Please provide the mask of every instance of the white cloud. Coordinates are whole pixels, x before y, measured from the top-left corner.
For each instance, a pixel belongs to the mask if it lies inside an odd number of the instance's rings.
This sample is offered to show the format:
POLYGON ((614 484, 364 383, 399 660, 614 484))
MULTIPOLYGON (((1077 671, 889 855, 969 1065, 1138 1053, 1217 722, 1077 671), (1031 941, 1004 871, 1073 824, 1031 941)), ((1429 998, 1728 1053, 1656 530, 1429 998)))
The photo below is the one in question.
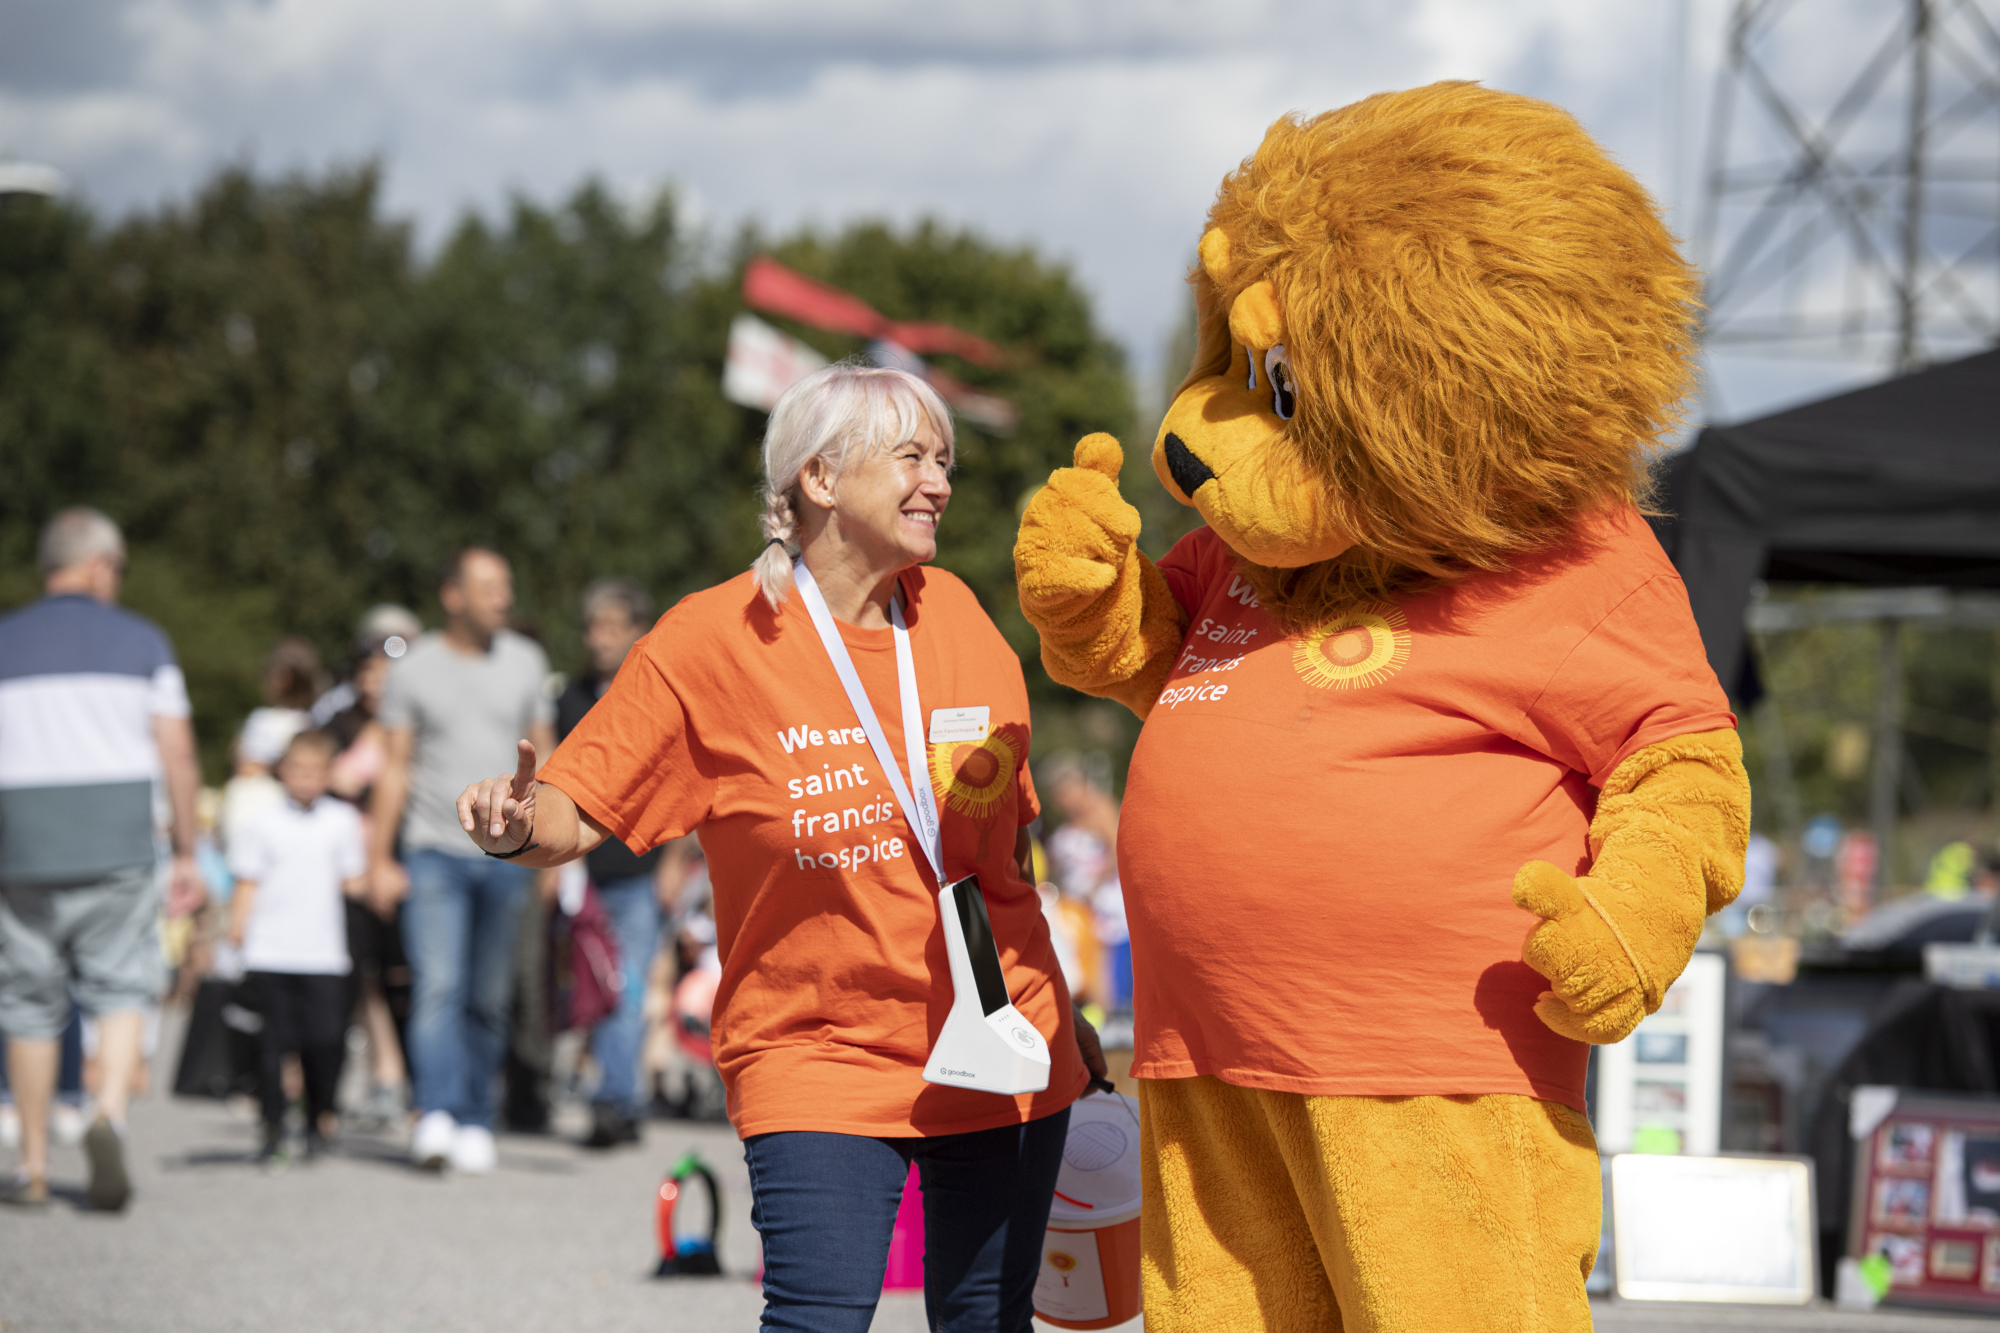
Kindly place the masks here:
MULTIPOLYGON (((720 228, 750 216, 771 225, 934 214, 1007 241, 1027 241, 1072 264, 1113 333, 1150 369, 1184 299, 1180 280, 1215 184, 1286 110, 1321 111, 1375 91, 1449 77, 1473 77, 1569 105, 1616 155, 1665 195, 1672 140, 1665 112, 1674 5, 1607 5, 1586 0, 1098 0, 1023 0, 1004 6, 957 0, 707 0, 124 0, 122 7, 0 0, 0 27, 27 36, 11 57, 0 48, 0 151, 51 162, 112 213, 186 194, 224 160, 285 169, 382 156, 391 208, 413 214, 433 242, 465 207, 493 209, 511 189, 554 199, 594 172, 629 194, 673 184, 720 228)), ((1688 0, 1703 35, 1720 25, 1722 0, 1688 0)))

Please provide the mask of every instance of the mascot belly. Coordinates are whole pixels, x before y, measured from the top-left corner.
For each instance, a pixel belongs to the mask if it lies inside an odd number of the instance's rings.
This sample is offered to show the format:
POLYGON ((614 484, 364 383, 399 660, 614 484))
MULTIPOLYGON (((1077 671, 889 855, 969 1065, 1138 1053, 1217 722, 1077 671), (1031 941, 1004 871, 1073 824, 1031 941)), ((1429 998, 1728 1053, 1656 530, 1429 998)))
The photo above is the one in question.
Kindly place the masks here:
POLYGON ((1642 520, 1646 457, 1688 392, 1695 285, 1647 196, 1558 108, 1466 84, 1440 84, 1273 126, 1257 153, 1222 184, 1194 271, 1199 349, 1152 452, 1160 482, 1207 521, 1155 566, 1136 547, 1140 516, 1119 496, 1120 445, 1089 436, 1026 509, 1015 557, 1021 601, 1055 679, 1125 704, 1146 720, 1131 766, 1118 850, 1131 927, 1146 1160, 1145 1305, 1150 1329, 1585 1330, 1600 1211, 1597 1153, 1582 1108, 1587 1044, 1618 1041, 1662 1001, 1703 927, 1739 890, 1750 808, 1733 715, 1706 662, 1681 583, 1642 520))

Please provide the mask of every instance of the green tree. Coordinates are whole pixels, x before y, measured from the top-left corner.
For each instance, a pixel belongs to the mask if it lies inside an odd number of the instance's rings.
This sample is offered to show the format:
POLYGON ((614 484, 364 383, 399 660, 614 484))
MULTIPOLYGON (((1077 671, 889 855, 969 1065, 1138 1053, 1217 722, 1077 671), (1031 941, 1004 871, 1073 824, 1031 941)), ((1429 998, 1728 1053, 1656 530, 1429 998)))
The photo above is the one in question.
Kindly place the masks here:
POLYGON ((93 320, 90 287, 97 260, 90 217, 80 209, 34 196, 0 196, 0 459, 5 459, 8 485, 0 488, 0 604, 12 604, 34 594, 34 542, 41 519, 71 498, 102 494, 117 470, 104 398, 114 365, 93 320))
MULTIPOLYGON (((523 623, 542 634, 560 666, 581 664, 574 608, 582 584, 605 573, 637 577, 665 601, 740 573, 757 552, 758 443, 765 418, 721 399, 720 374, 744 262, 761 250, 858 294, 895 318, 953 322, 1010 349, 1002 368, 944 362, 952 374, 1018 405, 1022 424, 1005 437, 964 426, 940 561, 972 584, 1023 659, 1047 741, 1126 751, 1137 728, 1120 709, 1083 700, 1046 679, 1013 594, 1011 548, 1021 506, 1083 434, 1104 428, 1131 440, 1134 403, 1120 352, 1094 325, 1088 301, 1064 267, 932 222, 903 231, 872 223, 769 239, 747 230, 721 253, 681 228, 671 195, 633 209, 591 183, 554 208, 518 199, 495 221, 468 215, 429 263, 416 259, 408 226, 382 215, 377 171, 367 167, 273 180, 225 170, 191 200, 99 229, 83 211, 35 200, 0 210, 0 441, 17 481, 0 499, 1 596, 10 604, 33 595, 32 544, 36 528, 62 504, 96 503, 124 524, 134 553, 127 600, 172 633, 188 672, 208 776, 220 778, 236 725, 256 700, 262 656, 281 633, 306 633, 338 664, 358 614, 372 601, 398 600, 435 619, 434 577, 448 551, 470 542, 491 545, 515 560, 523 623)), ((859 353, 858 342, 794 328, 833 357, 859 353)))
MULTIPOLYGON (((188 673, 207 772, 218 777, 236 721, 256 702, 262 655, 281 632, 305 632, 329 647, 344 644, 356 602, 370 591, 355 576, 349 532, 371 446, 351 387, 355 369, 387 338, 415 280, 406 228, 378 218, 376 173, 362 168, 310 180, 258 181, 242 170, 224 171, 188 205, 142 215, 74 247, 66 273, 74 294, 62 307, 72 344, 91 349, 95 375, 81 462, 29 498, 23 524, 8 524, 10 549, 32 540, 33 526, 62 503, 96 503, 122 522, 133 550, 127 602, 160 620, 173 636, 188 673)), ((57 440, 40 433, 22 442, 30 454, 60 450, 57 440)))
MULTIPOLYGON (((1880 626, 1874 621, 1840 621, 1756 636, 1759 667, 1768 696, 1741 720, 1746 763, 1757 791, 1752 814, 1758 829, 1780 839, 1799 831, 1786 825, 1783 786, 1788 769, 1800 819, 1829 813, 1850 827, 1868 827, 1882 643, 1880 626)), ((1896 632, 1895 649, 1902 661, 1902 753, 1897 808, 1902 823, 1891 871, 1891 885, 1921 884, 1930 856, 1946 842, 1968 837, 1991 850, 1996 793, 1993 744, 2000 713, 1994 631, 1983 629, 1938 627, 1912 621, 1896 632)), ((1812 602, 1826 590, 1795 586, 1777 595, 1812 602)))

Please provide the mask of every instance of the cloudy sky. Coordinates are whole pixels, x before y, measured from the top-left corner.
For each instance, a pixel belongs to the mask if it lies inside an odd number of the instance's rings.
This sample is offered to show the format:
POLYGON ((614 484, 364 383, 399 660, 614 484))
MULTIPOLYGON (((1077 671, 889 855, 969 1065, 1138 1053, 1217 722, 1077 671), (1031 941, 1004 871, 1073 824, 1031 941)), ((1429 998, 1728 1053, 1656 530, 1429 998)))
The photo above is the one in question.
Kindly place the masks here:
MULTIPOLYGON (((1282 112, 1331 108, 1372 92, 1449 77, 1473 78, 1565 103, 1682 218, 1697 165, 1676 136, 1675 87, 1687 87, 1690 126, 1707 100, 1727 0, 768 0, 0 0, 0 154, 55 164, 83 197, 108 215, 185 195, 221 162, 246 161, 275 171, 378 156, 386 163, 389 203, 433 242, 464 209, 492 209, 512 191, 556 199, 591 172, 637 197, 671 183, 700 220, 722 230, 749 216, 771 225, 934 214, 1005 241, 1028 241, 1071 265, 1140 369, 1152 375, 1184 295, 1180 282, 1215 184, 1282 112)), ((1867 366, 1775 369, 1747 364, 1722 369, 1717 415, 1733 417, 1869 371, 1867 366)), ((1813 0, 1824 13, 1855 10, 1855 0, 1813 0)))

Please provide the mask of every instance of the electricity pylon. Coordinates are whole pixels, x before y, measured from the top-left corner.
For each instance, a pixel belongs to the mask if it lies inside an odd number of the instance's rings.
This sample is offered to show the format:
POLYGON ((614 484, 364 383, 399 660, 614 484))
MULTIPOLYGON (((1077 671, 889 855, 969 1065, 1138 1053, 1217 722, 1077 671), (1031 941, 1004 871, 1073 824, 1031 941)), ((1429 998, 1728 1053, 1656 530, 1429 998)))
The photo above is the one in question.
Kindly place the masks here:
POLYGON ((1901 372, 2000 342, 2000 25, 1997 0, 1878 0, 1834 5, 1824 0, 1735 0, 1712 108, 1697 245, 1707 272, 1705 340, 1712 350, 1862 361, 1901 372))

